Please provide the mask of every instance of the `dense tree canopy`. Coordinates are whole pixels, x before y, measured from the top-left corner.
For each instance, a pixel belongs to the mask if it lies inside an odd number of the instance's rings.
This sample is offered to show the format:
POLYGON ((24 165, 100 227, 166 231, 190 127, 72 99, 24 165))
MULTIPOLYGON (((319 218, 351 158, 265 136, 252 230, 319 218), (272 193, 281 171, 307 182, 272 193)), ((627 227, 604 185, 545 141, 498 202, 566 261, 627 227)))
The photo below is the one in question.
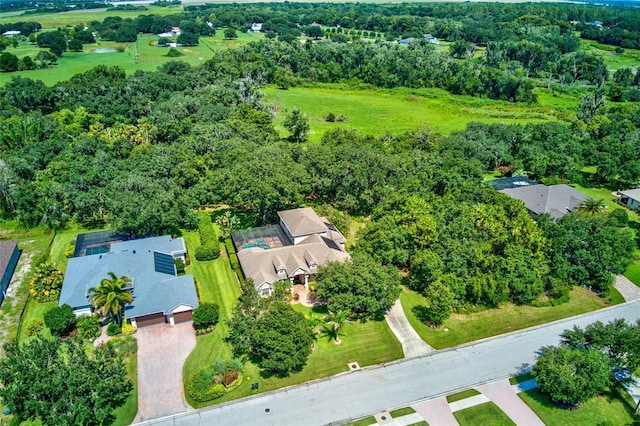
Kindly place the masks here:
POLYGON ((41 419, 44 424, 64 424, 107 425, 112 423, 115 418, 113 411, 124 403, 133 386, 126 378, 126 373, 122 361, 111 347, 107 345, 97 347, 92 354, 88 355, 81 340, 75 338, 66 340, 56 339, 50 340, 39 337, 24 344, 10 343, 4 346, 5 355, 0 362, 0 395, 4 403, 19 420, 30 420, 41 419))

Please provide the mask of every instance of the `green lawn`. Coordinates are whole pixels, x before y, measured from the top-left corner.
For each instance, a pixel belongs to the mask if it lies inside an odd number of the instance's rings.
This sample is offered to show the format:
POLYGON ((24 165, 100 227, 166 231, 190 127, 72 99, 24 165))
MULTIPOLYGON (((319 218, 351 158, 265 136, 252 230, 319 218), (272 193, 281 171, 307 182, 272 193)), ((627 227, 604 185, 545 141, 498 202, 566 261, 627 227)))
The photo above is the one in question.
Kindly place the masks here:
POLYGON ((338 85, 320 85, 313 87, 296 87, 285 90, 280 90, 271 85, 263 89, 267 101, 277 106, 276 127, 282 134, 287 135, 282 124, 288 112, 296 106, 309 116, 311 123, 309 141, 319 141, 323 133, 334 128, 354 129, 366 134, 381 135, 385 133, 397 134, 413 130, 420 126, 430 126, 445 135, 458 130, 463 130, 469 121, 480 121, 488 123, 504 123, 519 124, 527 122, 555 121, 562 105, 550 98, 547 105, 529 106, 464 96, 453 95, 441 89, 408 89, 402 88, 390 90, 376 89, 355 89, 338 85), (326 122, 325 118, 330 112, 337 116, 343 115, 346 119, 342 122, 326 122))
POLYGON ((76 10, 59 13, 33 14, 27 14, 12 12, 4 13, 0 14, 0 24, 19 22, 38 22, 42 25, 43 29, 54 29, 59 27, 72 26, 83 24, 87 24, 94 20, 101 21, 110 16, 119 16, 125 19, 129 18, 133 19, 140 15, 150 15, 152 14, 164 16, 181 13, 183 12, 183 6, 167 7, 161 7, 146 5, 148 10, 133 11, 113 10, 98 9, 76 10))
MULTIPOLYGON (((235 399, 256 393, 251 388, 252 383, 259 383, 259 392, 271 390, 348 371, 348 363, 355 361, 362 366, 377 364, 401 358, 403 354, 401 346, 385 321, 363 323, 346 323, 342 329, 342 345, 327 342, 326 338, 319 339, 303 370, 286 378, 270 377, 262 377, 257 366, 249 362, 245 364, 243 372, 245 379, 237 389, 221 398, 202 404, 187 398, 189 403, 196 408, 235 399)), ((191 263, 185 272, 193 274, 197 282, 200 301, 216 303, 220 306, 220 321, 214 332, 197 338, 197 345, 186 361, 183 370, 184 378, 204 367, 212 364, 218 359, 226 359, 232 356, 231 346, 223 341, 227 333, 226 321, 230 316, 240 292, 236 279, 223 248, 221 258, 207 262, 200 262, 191 257, 191 263)), ((199 244, 198 232, 185 232, 184 239, 191 254, 199 244)), ((311 310, 296 304, 295 309, 308 315, 311 310)))
MULTIPOLYGON (((118 66, 124 69, 127 74, 131 74, 137 70, 153 71, 163 64, 172 60, 179 60, 195 66, 211 58, 216 50, 236 47, 259 39, 264 36, 260 34, 238 33, 238 38, 231 41, 223 39, 223 31, 219 30, 215 37, 201 37, 199 46, 179 47, 178 50, 184 55, 178 58, 171 58, 166 56, 169 49, 155 46, 155 42, 159 39, 157 35, 146 34, 138 36, 138 43, 119 43, 108 41, 101 41, 97 43, 85 45, 83 52, 65 52, 58 60, 56 65, 47 69, 21 71, 0 74, 0 86, 4 85, 13 76, 42 80, 46 85, 50 86, 60 81, 67 80, 75 74, 84 72, 99 65, 118 66), (124 51, 106 53, 92 53, 96 48, 118 48, 124 51), (136 53, 138 53, 138 62, 136 62, 136 53)), ((19 57, 29 56, 34 57, 41 49, 22 41, 17 48, 9 47, 7 51, 15 54, 19 57)))
POLYGON ((397 409, 389 412, 392 418, 396 418, 408 415, 415 413, 414 409, 410 407, 405 407, 403 408, 397 409))
POLYGON ((425 298, 417 293, 405 288, 400 296, 404 311, 411 324, 421 337, 432 346, 437 349, 445 348, 480 339, 505 333, 596 310, 607 306, 607 301, 580 287, 575 287, 571 293, 571 301, 558 306, 548 307, 516 306, 512 304, 506 304, 496 309, 489 309, 479 312, 465 315, 461 314, 455 314, 444 322, 443 326, 437 329, 430 328, 418 320, 412 311, 413 307, 427 303, 425 298))
POLYGON ((625 48, 623 53, 619 54, 615 53, 615 46, 605 45, 592 40, 585 40, 581 39, 581 49, 601 57, 612 75, 616 69, 628 67, 637 68, 640 61, 640 50, 625 48))
POLYGON ((132 355, 134 356, 129 357, 125 360, 125 364, 128 378, 133 384, 133 388, 124 405, 115 410, 116 418, 112 426, 123 426, 130 425, 133 421, 137 413, 138 408, 137 387, 137 354, 132 355))
MULTIPOLYGON (((191 265, 187 266, 186 272, 194 275, 197 285, 200 302, 216 303, 220 308, 220 321, 214 332, 197 337, 196 347, 186 360, 183 369, 183 378, 188 377, 194 372, 211 365, 218 359, 226 360, 230 358, 232 354, 230 345, 222 340, 227 334, 227 328, 226 321, 230 318, 233 308, 240 293, 239 286, 223 249, 220 259, 204 262, 197 261, 193 255, 191 257, 191 265)), ((194 253, 199 244, 199 236, 197 232, 185 232, 183 236, 190 253, 194 253)), ((192 400, 187 396, 188 402, 196 408, 203 405, 192 400)))
POLYGON ((639 286, 640 286, 640 263, 636 262, 628 266, 625 272, 624 271, 624 276, 626 277, 635 284, 639 286))
POLYGON ((590 399, 575 410, 568 410, 560 408, 553 403, 536 388, 517 395, 530 407, 547 426, 599 425, 626 425, 637 424, 638 416, 633 415, 634 404, 630 397, 618 383, 600 395, 590 399))
POLYGON ((460 426, 493 425, 516 425, 499 407, 492 402, 487 402, 482 404, 462 410, 452 413, 460 426))
POLYGON ((377 423, 377 422, 374 416, 371 416, 351 422, 345 423, 341 426, 367 426, 372 425, 377 423))
POLYGON ((454 394, 448 395, 447 395, 446 399, 448 403, 450 403, 469 398, 478 395, 482 394, 481 393, 475 389, 467 389, 469 390, 462 391, 454 394))

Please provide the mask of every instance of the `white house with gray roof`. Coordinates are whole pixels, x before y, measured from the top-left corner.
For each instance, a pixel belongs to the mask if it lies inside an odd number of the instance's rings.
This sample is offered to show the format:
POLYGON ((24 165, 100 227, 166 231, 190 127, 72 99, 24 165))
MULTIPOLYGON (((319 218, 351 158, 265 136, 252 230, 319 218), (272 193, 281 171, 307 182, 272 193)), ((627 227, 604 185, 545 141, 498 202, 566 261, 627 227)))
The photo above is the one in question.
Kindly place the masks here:
POLYGON ((77 316, 91 314, 92 310, 88 290, 98 285, 111 271, 118 276, 130 276, 133 286, 133 302, 125 307, 125 316, 131 320, 133 325, 138 327, 148 325, 167 322, 171 324, 191 320, 192 311, 199 306, 193 275, 177 275, 173 259, 182 258, 188 253, 183 239, 169 236, 162 236, 111 243, 107 253, 89 255, 69 259, 58 305, 69 304, 77 316))
POLYGON ((524 186, 513 188, 506 188, 499 191, 511 197, 522 201, 532 216, 537 216, 541 214, 548 214, 553 218, 558 219, 577 208, 581 202, 587 199, 587 196, 574 188, 564 184, 547 186, 539 183, 538 185, 524 186))
POLYGON ((622 191, 620 191, 619 198, 619 202, 624 205, 635 210, 640 210, 640 188, 635 188, 637 189, 633 189, 622 191))
POLYGON ((258 247, 252 244, 238 251, 237 256, 245 276, 253 278, 256 290, 261 296, 270 296, 274 290, 274 285, 277 281, 288 280, 292 285, 301 284, 308 288, 309 277, 316 273, 319 267, 333 261, 345 261, 350 257, 343 247, 347 239, 324 217, 319 217, 312 208, 302 208, 278 212, 281 227, 289 241, 282 245, 282 241, 276 246, 265 248, 264 246, 258 247))

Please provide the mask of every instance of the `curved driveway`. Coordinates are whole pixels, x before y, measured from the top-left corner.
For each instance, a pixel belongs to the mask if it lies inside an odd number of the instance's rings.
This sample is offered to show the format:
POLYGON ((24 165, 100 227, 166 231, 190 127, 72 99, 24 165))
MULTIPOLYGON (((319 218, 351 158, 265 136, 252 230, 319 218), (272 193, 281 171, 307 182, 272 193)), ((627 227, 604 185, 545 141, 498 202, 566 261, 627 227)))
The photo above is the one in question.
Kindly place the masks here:
POLYGON ((408 405, 414 402, 515 375, 530 368, 540 347, 557 344, 562 331, 575 325, 584 326, 598 320, 605 322, 620 318, 635 322, 640 316, 640 301, 634 301, 580 316, 446 350, 437 351, 427 355, 360 370, 259 395, 197 411, 144 423, 167 425, 324 425, 361 417, 387 409, 408 405))

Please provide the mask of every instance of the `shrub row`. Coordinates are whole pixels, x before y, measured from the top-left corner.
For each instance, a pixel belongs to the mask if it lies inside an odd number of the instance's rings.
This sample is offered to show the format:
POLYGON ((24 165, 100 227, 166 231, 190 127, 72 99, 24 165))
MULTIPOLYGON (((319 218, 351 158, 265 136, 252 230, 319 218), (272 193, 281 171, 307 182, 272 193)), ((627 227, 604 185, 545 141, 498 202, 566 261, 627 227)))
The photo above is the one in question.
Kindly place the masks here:
POLYGON ((220 256, 220 249, 217 235, 209 217, 207 216, 200 219, 198 227, 201 245, 201 246, 196 249, 195 254, 196 259, 200 261, 207 261, 215 259, 220 256))
POLYGON ((212 224, 209 216, 200 218, 198 227, 200 238, 201 245, 205 245, 218 242, 218 237, 212 224))
POLYGON ((202 245, 196 249, 195 254, 195 258, 199 261, 207 261, 215 259, 220 256, 220 251, 218 243, 210 243, 205 245, 202 245))
POLYGON ((232 269, 236 270, 240 270, 240 266, 238 258, 235 249, 235 247, 231 238, 227 238, 226 240, 225 238, 225 246, 232 269))

